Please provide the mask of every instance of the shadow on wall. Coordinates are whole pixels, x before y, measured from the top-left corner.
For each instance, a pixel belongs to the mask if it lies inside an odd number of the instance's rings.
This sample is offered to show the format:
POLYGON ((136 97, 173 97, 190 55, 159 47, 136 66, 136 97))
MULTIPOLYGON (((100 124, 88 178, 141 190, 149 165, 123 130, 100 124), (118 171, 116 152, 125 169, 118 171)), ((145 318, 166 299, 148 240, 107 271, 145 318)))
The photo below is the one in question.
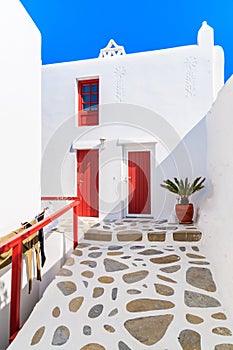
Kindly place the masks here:
MULTIPOLYGON (((25 257, 23 257, 23 265, 21 297, 21 308, 20 315, 21 325, 27 320, 36 304, 41 298, 45 290, 54 278, 57 273, 64 263, 66 259, 70 254, 72 250, 72 240, 70 236, 64 233, 51 232, 46 235, 46 239, 45 243, 46 247, 46 262, 42 270, 42 279, 40 282, 33 277, 31 294, 28 293, 28 284, 26 281, 26 274, 25 257)), ((9 282, 11 278, 11 264, 10 264, 0 270, 0 282, 5 280, 5 286, 4 295, 0 296, 0 319, 5 321, 1 322, 0 333, 0 350, 5 350, 9 344, 9 326, 10 322, 9 318, 10 308, 10 303, 9 301, 11 293, 9 282)), ((33 272, 35 275, 35 266, 33 262, 33 272)))
MULTIPOLYGON (((168 157, 159 164, 156 168, 156 183, 159 184, 165 179, 173 179, 174 177, 183 178, 188 177, 191 182, 195 177, 200 176, 206 177, 207 172, 207 138, 206 117, 204 117, 184 138, 175 148, 168 157)), ((176 195, 169 192, 159 186, 156 186, 156 216, 160 219, 166 218, 172 220, 174 213, 174 207, 176 203, 176 195)), ((203 190, 195 194, 190 200, 195 206, 194 220, 198 219, 198 207, 206 195, 208 188, 208 181, 207 181, 203 190)))
MULTIPOLYGON (((197 176, 207 177, 207 138, 206 117, 204 117, 184 138, 162 162, 156 166, 156 187, 155 198, 156 208, 155 219, 167 219, 171 222, 175 222, 176 218, 175 213, 176 195, 169 192, 159 186, 162 181, 167 178, 172 179, 175 177, 182 178, 188 177, 191 183, 197 176)), ((202 202, 209 193, 212 190, 207 178, 204 189, 202 191, 195 193, 193 197, 190 197, 190 201, 194 204, 194 221, 198 221, 198 215, 199 207, 202 202)), ((119 210, 119 207, 112 209, 112 215, 106 215, 105 219, 111 219, 115 217, 115 211, 119 210)), ((124 207, 124 202, 121 202, 121 207, 124 207)))
MULTIPOLYGON (((28 286, 27 284, 22 288, 21 293, 21 301, 22 305, 21 312, 21 325, 25 322, 33 309, 35 305, 38 300, 39 283, 34 277, 33 282, 33 287, 32 291, 30 295, 28 293, 28 286), (23 305, 27 305, 27 308, 23 307, 23 305)), ((10 305, 9 301, 4 302, 6 303, 2 303, 0 313, 0 319, 5 321, 1 322, 0 337, 0 350, 5 350, 9 345, 9 325, 10 321, 9 317, 10 311, 10 305)), ((8 297, 9 295, 11 293, 8 293, 8 297)))

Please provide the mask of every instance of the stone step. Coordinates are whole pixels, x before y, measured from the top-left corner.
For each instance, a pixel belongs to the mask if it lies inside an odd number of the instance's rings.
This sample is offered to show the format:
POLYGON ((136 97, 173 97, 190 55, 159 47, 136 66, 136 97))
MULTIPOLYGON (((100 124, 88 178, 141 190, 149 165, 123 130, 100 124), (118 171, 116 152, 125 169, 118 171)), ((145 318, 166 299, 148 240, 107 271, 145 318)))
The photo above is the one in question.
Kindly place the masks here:
MULTIPOLYGON (((173 233, 173 240, 180 242, 197 242, 201 240, 202 234, 201 232, 196 230, 191 232, 184 230, 180 230, 173 233)), ((112 232, 90 229, 84 233, 84 238, 85 240, 105 242, 109 242, 113 240, 112 232)), ((127 242, 136 241, 142 241, 142 233, 138 232, 130 231, 125 232, 121 232, 116 234, 118 241, 123 241, 127 242)), ((163 231, 161 232, 151 232, 146 234, 148 242, 166 242, 166 237, 167 231, 163 231)))

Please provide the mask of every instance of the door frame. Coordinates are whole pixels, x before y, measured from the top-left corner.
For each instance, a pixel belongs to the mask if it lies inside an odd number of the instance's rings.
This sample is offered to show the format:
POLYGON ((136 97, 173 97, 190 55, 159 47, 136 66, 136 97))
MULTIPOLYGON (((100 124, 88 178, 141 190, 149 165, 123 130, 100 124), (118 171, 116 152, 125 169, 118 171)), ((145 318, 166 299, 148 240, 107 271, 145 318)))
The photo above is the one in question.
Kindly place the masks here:
MULTIPOLYGON (((83 151, 90 151, 94 150, 98 151, 98 173, 99 171, 99 147, 94 147, 90 148, 87 147, 83 148, 77 148, 76 151, 76 186, 77 196, 79 195, 78 190, 79 182, 77 170, 78 164, 78 152, 83 151)), ((100 212, 99 203, 100 205, 99 198, 99 186, 100 182, 99 175, 98 176, 98 216, 81 216, 82 219, 94 218, 97 219, 99 218, 100 212)))
POLYGON ((140 143, 142 144, 134 143, 128 144, 123 144, 123 151, 122 174, 122 184, 123 182, 122 191, 122 198, 124 198, 123 205, 123 217, 139 217, 143 218, 154 217, 155 197, 155 143, 140 143), (128 157, 128 152, 135 152, 138 151, 150 151, 150 185, 151 207, 151 214, 130 214, 128 211, 129 207, 128 194, 128 157))

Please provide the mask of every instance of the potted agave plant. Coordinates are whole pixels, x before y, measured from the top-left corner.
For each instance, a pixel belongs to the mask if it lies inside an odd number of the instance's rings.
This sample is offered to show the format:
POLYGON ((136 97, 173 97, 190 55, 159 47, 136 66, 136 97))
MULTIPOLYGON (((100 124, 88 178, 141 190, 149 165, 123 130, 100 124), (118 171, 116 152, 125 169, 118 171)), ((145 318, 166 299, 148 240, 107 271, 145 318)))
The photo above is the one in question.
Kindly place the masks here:
POLYGON ((163 181, 162 185, 160 186, 179 196, 178 199, 179 201, 175 208, 177 217, 179 221, 179 223, 184 224, 192 223, 193 221, 193 217, 194 209, 193 204, 189 202, 189 197, 196 192, 204 188, 203 184, 206 178, 198 177, 190 184, 187 177, 185 180, 178 180, 175 176, 174 181, 172 181, 168 179, 163 181))

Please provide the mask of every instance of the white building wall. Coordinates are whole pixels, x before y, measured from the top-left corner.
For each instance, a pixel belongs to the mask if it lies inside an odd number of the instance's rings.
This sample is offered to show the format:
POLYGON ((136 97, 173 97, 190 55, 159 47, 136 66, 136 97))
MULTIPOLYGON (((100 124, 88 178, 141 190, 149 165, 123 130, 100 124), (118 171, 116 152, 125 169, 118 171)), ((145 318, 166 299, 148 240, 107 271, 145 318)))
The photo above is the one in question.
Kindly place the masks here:
MULTIPOLYGON (((208 146, 207 141, 207 133, 206 118, 203 118, 180 142, 170 154, 167 158, 162 161, 156 168, 156 181, 161 184, 164 179, 175 177, 182 178, 188 177, 191 180, 198 176, 207 177, 206 184, 208 181, 207 170, 206 166, 207 162, 207 150, 208 146)), ((159 217, 163 218, 167 218, 173 223, 177 221, 175 213, 175 204, 177 203, 176 196, 168 191, 160 187, 156 187, 155 196, 159 205, 159 217)), ((190 201, 194 204, 194 221, 198 220, 200 213, 200 206, 206 195, 207 190, 206 185, 203 190, 194 194, 194 195, 190 197, 190 201)))
POLYGON ((207 121, 208 139, 208 173, 209 183, 207 196, 201 207, 199 224, 204 233, 204 239, 211 257, 212 261, 214 261, 217 275, 216 278, 219 282, 220 287, 224 293, 226 304, 229 310, 233 311, 232 299, 233 281, 233 271, 232 273, 233 257, 232 253, 233 241, 232 210, 233 206, 233 183, 232 178, 233 170, 232 151, 233 147, 232 128, 233 90, 233 76, 227 82, 221 91, 212 109, 208 115, 207 121))
POLYGON ((35 216, 40 209, 40 190, 41 134, 41 57, 41 35, 24 8, 18 0, 8 0, 0 2, 0 28, 1 36, 0 43, 1 47, 0 64, 0 74, 1 78, 0 89, 0 111, 1 115, 0 144, 1 165, 0 182, 1 201, 0 206, 1 215, 0 230, 0 235, 3 235, 19 227, 21 222, 29 220, 35 216))
MULTIPOLYGON (((100 167, 101 171, 100 188, 100 213, 103 218, 107 212, 112 212, 117 208, 117 217, 121 217, 124 213, 121 206, 125 204, 124 191, 124 179, 125 175, 122 171, 122 157, 123 147, 119 143, 119 139, 124 139, 144 143, 152 141, 156 143, 156 167, 162 163, 189 132, 207 113, 211 107, 216 94, 223 84, 223 69, 224 65, 222 49, 213 45, 213 30, 205 22, 198 33, 198 45, 188 46, 170 49, 103 58, 44 66, 42 75, 43 97, 43 134, 42 185, 43 195, 56 196, 75 196, 77 192, 76 175, 76 149, 98 147, 102 135, 106 138, 105 150, 100 152, 100 167), (99 77, 100 83, 100 105, 99 126, 90 127, 77 127, 77 92, 76 79, 99 77), (103 163, 108 152, 112 166, 108 166, 108 170, 103 171, 103 163)), ((153 214, 156 218, 161 211, 157 200, 153 214)), ((157 180, 155 191, 160 187, 157 180)), ((193 177, 200 174, 192 173, 193 177)))
MULTIPOLYGON (((41 37, 38 30, 19 0, 0 1, 0 45, 1 49, 0 60, 0 112, 1 116, 0 139, 0 156, 1 162, 0 185, 1 200, 0 205, 1 218, 0 225, 0 237, 21 226, 21 222, 29 221, 35 217, 41 210, 40 170, 41 166, 41 37)), ((5 285, 4 295, 0 294, 0 318, 1 322, 0 333, 0 349, 4 350, 8 344, 9 336, 9 322, 11 265, 0 271, 0 279, 5 285)), ((39 287, 34 284, 32 293, 28 296, 28 290, 25 264, 23 264, 22 299, 22 323, 37 300, 39 287)))

